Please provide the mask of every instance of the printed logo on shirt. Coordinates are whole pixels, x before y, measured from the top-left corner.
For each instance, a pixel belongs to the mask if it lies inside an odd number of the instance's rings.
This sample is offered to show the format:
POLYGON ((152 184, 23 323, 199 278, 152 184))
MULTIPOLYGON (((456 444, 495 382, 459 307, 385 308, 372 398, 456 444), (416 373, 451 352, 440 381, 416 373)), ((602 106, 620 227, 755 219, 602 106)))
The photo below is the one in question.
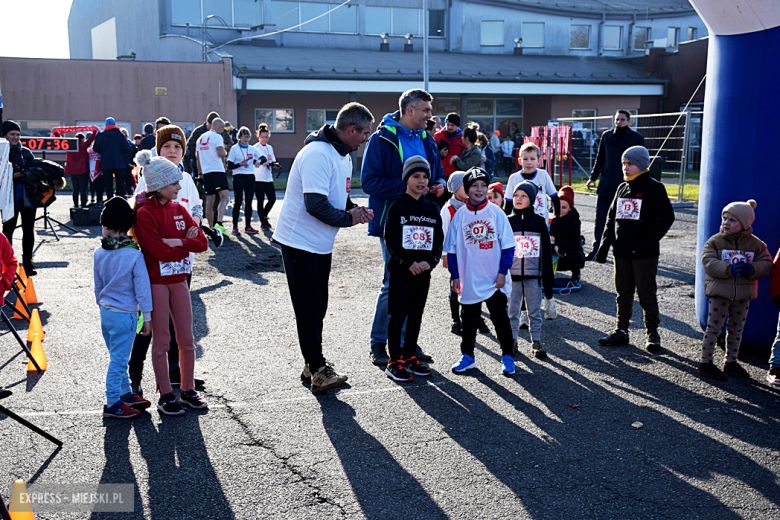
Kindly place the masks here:
POLYGON ((631 198, 619 198, 618 201, 616 211, 616 219, 636 220, 640 220, 640 216, 642 201, 641 199, 631 198))
POLYGON ((191 262, 189 256, 180 261, 173 261, 167 262, 159 261, 160 273, 161 276, 171 276, 183 274, 189 274, 191 271, 191 262))
POLYGON ((544 210, 545 202, 542 195, 537 195, 536 199, 534 203, 534 212, 538 215, 547 218, 544 214, 544 210))
POLYGON ((477 220, 465 223, 463 229, 466 246, 480 245, 480 249, 491 249, 492 247, 492 243, 496 238, 496 233, 494 224, 492 220, 477 220), (488 243, 491 244, 490 246, 482 246, 488 243))
POLYGON ((754 257, 754 253, 752 252, 737 250, 723 250, 721 256, 721 260, 729 263, 734 264, 741 262, 753 262, 754 257))
POLYGON ((516 235, 514 236, 516 244, 515 251, 515 257, 520 258, 538 258, 540 255, 540 236, 516 235))
POLYGON ((434 229, 431 227, 425 226, 403 225, 402 244, 404 249, 409 250, 421 250, 432 251, 433 235, 434 229))
POLYGON ((207 150, 209 149, 208 145, 210 138, 211 137, 207 137, 204 142, 202 139, 198 141, 199 146, 199 150, 207 150))

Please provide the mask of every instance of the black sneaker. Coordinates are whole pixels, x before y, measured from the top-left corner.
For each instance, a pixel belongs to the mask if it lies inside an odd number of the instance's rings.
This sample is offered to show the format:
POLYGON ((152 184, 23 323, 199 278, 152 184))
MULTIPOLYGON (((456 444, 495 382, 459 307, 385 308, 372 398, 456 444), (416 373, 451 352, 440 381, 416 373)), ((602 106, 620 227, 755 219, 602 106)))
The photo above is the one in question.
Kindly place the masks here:
POLYGON ((625 345, 629 344, 630 339, 627 332, 619 329, 615 329, 611 334, 603 338, 599 339, 599 343, 604 346, 614 346, 625 345))
POLYGON ((407 371, 414 375, 423 376, 429 376, 432 374, 432 370, 428 366, 423 364, 414 356, 404 360, 404 365, 407 371))
POLYGON ((419 345, 418 344, 415 351, 415 355, 419 360, 428 362, 432 362, 433 360, 432 356, 429 355, 423 351, 419 345))
POLYGON ((536 358, 541 359, 548 357, 546 351, 543 347, 542 344, 538 341, 533 341, 532 346, 532 353, 536 358))
POLYGON ((457 321, 452 324, 451 328, 451 332, 456 335, 461 336, 462 334, 462 325, 460 321, 457 321))
POLYGON ((194 390, 190 390, 186 391, 182 391, 179 400, 179 404, 185 404, 189 406, 194 409, 207 409, 208 406, 205 400, 194 390))
POLYGON ((173 393, 168 393, 160 397, 157 407, 160 412, 166 415, 183 415, 185 411, 181 404, 177 400, 173 393))
POLYGON ((490 330, 486 322, 485 322, 484 318, 480 318, 478 324, 478 331, 482 334, 490 334, 490 330))
POLYGON ((307 384, 311 384, 312 377, 309 369, 308 364, 305 363, 302 372, 300 376, 301 382, 307 384))
POLYGON ((661 351, 661 341, 660 336, 657 331, 651 331, 647 333, 645 349, 649 352, 656 353, 661 351))
POLYGON ((389 361, 389 357, 386 350, 385 345, 380 343, 371 345, 371 355, 370 355, 372 363, 377 366, 386 366, 389 361))
POLYGON ((597 250, 592 250, 585 258, 586 261, 593 261, 597 253, 597 250))
POLYGON ((219 232, 215 232, 212 238, 216 247, 219 248, 223 245, 226 239, 225 235, 219 232))
POLYGON ((406 368, 401 360, 397 360, 391 361, 388 364, 385 372, 388 378, 395 381, 404 382, 412 381, 413 379, 412 375, 406 368))

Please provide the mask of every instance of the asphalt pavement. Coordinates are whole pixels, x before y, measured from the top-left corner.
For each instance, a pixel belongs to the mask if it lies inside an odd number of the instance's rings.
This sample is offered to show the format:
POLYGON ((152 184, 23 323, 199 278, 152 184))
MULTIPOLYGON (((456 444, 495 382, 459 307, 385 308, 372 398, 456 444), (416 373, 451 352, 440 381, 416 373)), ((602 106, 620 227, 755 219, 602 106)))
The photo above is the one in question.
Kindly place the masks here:
MULTIPOLYGON (((379 240, 367 236, 365 225, 340 231, 336 240, 324 337, 324 354, 350 381, 342 388, 316 397, 298 380, 303 363, 297 343, 296 327, 278 247, 270 242, 271 232, 233 237, 224 247, 196 256, 192 295, 197 353, 196 376, 207 380, 202 394, 210 404, 209 411, 189 411, 182 417, 162 417, 156 410, 129 421, 101 418, 108 354, 102 338, 92 279, 92 252, 99 244, 100 227, 81 228, 77 235, 60 229, 60 242, 38 223, 35 258, 40 273, 35 279, 49 368, 42 376, 26 372, 25 357, 5 328, 0 328, 0 385, 15 393, 0 403, 65 441, 61 450, 0 413, 0 496, 8 503, 14 479, 42 485, 77 483, 129 483, 135 486, 133 513, 37 513, 37 518, 162 519, 344 518, 573 519, 771 519, 780 517, 780 391, 766 384, 767 352, 742 352, 741 360, 754 379, 710 383, 696 375, 702 333, 694 314, 696 209, 679 209, 674 226, 663 241, 658 280, 663 351, 655 356, 645 351, 640 306, 636 303, 629 347, 601 347, 596 340, 614 327, 615 309, 611 259, 606 265, 586 264, 581 292, 557 297, 559 318, 543 323, 542 340, 550 356, 542 361, 531 357, 528 331, 523 331, 516 376, 500 375, 500 350, 494 334, 477 336, 476 369, 457 376, 449 368, 459 358, 459 338, 450 333, 446 270, 435 268, 419 342, 435 359, 433 376, 402 385, 391 381, 369 361, 369 334, 382 274, 379 240)), ((589 244, 596 198, 578 194, 576 200, 589 244)), ((62 194, 50 214, 67 223, 69 194, 62 194)), ((146 363, 143 385, 147 398, 155 395, 151 362, 146 363)), ((366 204, 365 194, 353 189, 353 201, 366 204)), ((275 224, 281 197, 270 218, 275 224)))

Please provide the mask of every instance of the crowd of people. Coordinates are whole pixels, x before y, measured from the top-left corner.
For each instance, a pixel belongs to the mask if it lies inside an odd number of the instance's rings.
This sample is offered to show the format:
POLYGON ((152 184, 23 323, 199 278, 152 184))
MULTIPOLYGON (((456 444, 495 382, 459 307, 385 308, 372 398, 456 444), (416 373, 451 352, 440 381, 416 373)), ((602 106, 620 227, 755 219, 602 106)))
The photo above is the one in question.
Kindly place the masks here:
MULTIPOLYGON (((587 258, 604 263, 612 249, 617 310, 616 327, 598 342, 605 346, 627 345, 635 292, 643 309, 647 351, 661 351, 656 280, 661 241, 676 218, 664 186, 649 175, 651 156, 628 125, 630 114, 619 111, 611 135, 605 137, 590 182, 600 176, 596 223, 604 227, 586 258, 573 188, 556 189, 548 173, 539 167, 541 151, 528 141, 515 152, 471 123, 462 130, 459 114, 450 113, 439 131, 432 122, 432 95, 418 88, 401 94, 398 111, 386 115, 372 133, 373 114, 356 101, 341 108, 335 122, 309 135, 293 162, 272 240, 280 247, 304 362, 301 378, 316 393, 343 385, 348 380, 324 357, 322 332, 326 313, 334 241, 339 228, 368 223, 368 236, 378 238, 384 270, 369 337, 370 358, 392 380, 402 382, 431 375, 430 358, 418 345, 433 270, 441 263, 450 277, 451 332, 461 337, 460 356, 450 368, 456 374, 475 368, 475 335, 491 331, 481 314, 486 307, 501 349, 501 374, 514 375, 520 328, 529 328, 531 356, 542 359, 548 355, 541 338, 543 319, 555 319, 555 271, 571 271, 570 286, 578 286, 587 258), (369 198, 367 207, 351 202, 352 153, 364 144, 361 185, 369 198), (507 156, 512 160, 506 185, 493 179, 490 169, 507 156), (505 148, 499 156, 491 152, 495 144, 505 148)), ((91 183, 101 203, 103 188, 110 195, 101 212, 102 240, 94 255, 95 298, 100 308, 102 333, 110 354, 103 416, 123 418, 135 417, 153 404, 143 397, 142 369, 150 346, 160 413, 180 416, 187 407, 203 410, 209 406, 196 390, 193 317, 189 291, 194 255, 206 251, 210 237, 219 248, 229 235, 238 236, 242 204, 244 211, 244 233, 259 233, 252 226, 252 200, 256 196, 261 230, 272 230, 268 214, 276 201, 272 172, 281 168, 269 143, 270 128, 262 123, 254 133, 259 142, 251 146, 252 130, 243 126, 231 134, 218 114, 212 112, 190 136, 163 116, 131 142, 109 117, 103 131, 80 137, 80 151, 68 153, 66 172, 72 179, 74 206, 85 206, 91 183), (227 172, 232 170, 234 196, 231 234, 223 224, 230 191, 227 172), (102 160, 102 186, 90 172, 91 153, 102 160), (141 167, 136 179, 130 165, 141 167), (181 386, 178 398, 172 386, 181 386)), ((698 373, 709 378, 750 377, 737 361, 741 336, 750 301, 757 298, 757 280, 772 272, 772 298, 780 308, 780 252, 773 262, 765 244, 752 234, 755 201, 731 203, 723 209, 722 229, 706 243, 702 256, 710 313, 698 373), (722 370, 713 363, 714 346, 726 326, 726 352, 722 370)), ((19 126, 7 120, 1 130, 10 143, 18 212, 25 220, 25 166, 33 155, 19 143, 19 126)), ((780 385, 780 331, 766 379, 780 385)), ((4 230, 9 242, 0 241, 1 257, 6 258, 13 232, 4 230)), ((27 269, 32 258, 24 234, 23 263, 27 269)))

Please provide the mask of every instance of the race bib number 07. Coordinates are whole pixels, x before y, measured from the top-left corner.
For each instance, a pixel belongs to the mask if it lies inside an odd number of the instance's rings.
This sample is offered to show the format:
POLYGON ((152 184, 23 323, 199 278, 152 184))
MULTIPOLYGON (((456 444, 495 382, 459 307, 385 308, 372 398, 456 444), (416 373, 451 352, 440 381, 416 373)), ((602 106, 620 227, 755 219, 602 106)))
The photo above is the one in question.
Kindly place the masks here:
POLYGON ((754 257, 754 253, 745 251, 737 250, 723 250, 721 260, 727 262, 734 264, 741 262, 753 262, 754 257))
POLYGON ((492 220, 477 220, 465 223, 464 222, 463 231, 466 246, 471 246, 479 244, 482 249, 487 249, 492 248, 492 243, 496 238, 495 226, 492 220), (491 247, 487 247, 486 243, 491 243, 491 247))
POLYGON ((434 230, 432 227, 424 226, 404 225, 402 243, 404 249, 409 250, 419 250, 432 251, 433 234, 434 230))
POLYGON ((540 255, 540 237, 536 236, 515 236, 516 247, 515 248, 515 257, 520 258, 538 258, 540 255))
POLYGON ((642 201, 642 199, 630 198, 619 198, 618 201, 616 211, 616 219, 636 220, 640 220, 640 216, 642 201))
POLYGON ((191 271, 191 262, 189 256, 180 261, 175 261, 167 262, 159 261, 160 271, 161 276, 170 276, 184 274, 189 274, 191 271))

